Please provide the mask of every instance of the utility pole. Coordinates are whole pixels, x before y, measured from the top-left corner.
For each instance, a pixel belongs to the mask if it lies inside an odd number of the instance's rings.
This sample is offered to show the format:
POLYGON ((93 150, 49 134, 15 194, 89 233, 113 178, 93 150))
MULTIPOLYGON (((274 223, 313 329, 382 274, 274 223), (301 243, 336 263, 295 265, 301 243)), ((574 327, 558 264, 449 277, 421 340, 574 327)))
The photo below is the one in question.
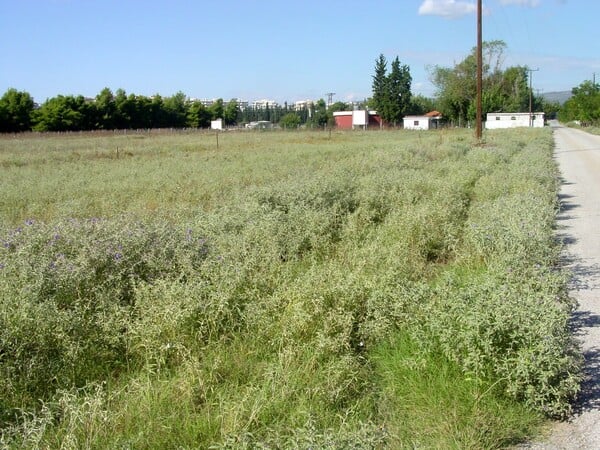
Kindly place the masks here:
POLYGON ((529 127, 533 127, 533 112, 532 108, 533 104, 532 101, 533 97, 532 92, 532 73, 536 71, 539 71, 539 67, 535 69, 527 69, 529 73, 529 127))
POLYGON ((328 92, 330 93, 326 93, 326 94, 328 98, 327 107, 328 109, 331 105, 333 100, 333 96, 336 94, 333 92, 328 92))
POLYGON ((476 139, 481 141, 482 135, 482 0, 478 0, 477 3, 477 76, 476 115, 476 139))

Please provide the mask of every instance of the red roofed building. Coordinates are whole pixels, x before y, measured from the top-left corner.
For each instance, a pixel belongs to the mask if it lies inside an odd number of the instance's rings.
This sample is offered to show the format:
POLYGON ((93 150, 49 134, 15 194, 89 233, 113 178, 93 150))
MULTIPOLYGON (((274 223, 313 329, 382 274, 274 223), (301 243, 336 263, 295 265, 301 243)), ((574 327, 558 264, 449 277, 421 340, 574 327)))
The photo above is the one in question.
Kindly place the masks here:
POLYGON ((424 130, 435 129, 440 128, 441 122, 443 118, 442 114, 437 111, 432 111, 418 117, 417 115, 411 116, 405 116, 403 119, 403 123, 404 129, 417 130, 424 130))
POLYGON ((339 129, 353 129, 357 128, 361 129, 374 128, 382 128, 382 119, 375 111, 357 110, 353 111, 342 111, 334 112, 333 114, 336 126, 339 129))

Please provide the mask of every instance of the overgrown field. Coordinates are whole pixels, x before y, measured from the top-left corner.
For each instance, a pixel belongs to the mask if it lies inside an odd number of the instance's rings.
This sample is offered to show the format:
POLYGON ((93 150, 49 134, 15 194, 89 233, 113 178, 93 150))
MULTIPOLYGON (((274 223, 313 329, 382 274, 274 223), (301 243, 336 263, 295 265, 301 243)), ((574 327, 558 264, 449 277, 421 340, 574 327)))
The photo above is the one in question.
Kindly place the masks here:
POLYGON ((564 416, 579 385, 578 357, 566 325, 573 305, 565 293, 565 275, 557 268, 558 248, 553 236, 558 180, 549 129, 489 132, 484 146, 474 146, 471 131, 311 133, 222 133, 217 150, 215 134, 25 136, 0 138, 0 445, 19 448, 496 448, 512 444, 535 430, 545 416, 564 416))

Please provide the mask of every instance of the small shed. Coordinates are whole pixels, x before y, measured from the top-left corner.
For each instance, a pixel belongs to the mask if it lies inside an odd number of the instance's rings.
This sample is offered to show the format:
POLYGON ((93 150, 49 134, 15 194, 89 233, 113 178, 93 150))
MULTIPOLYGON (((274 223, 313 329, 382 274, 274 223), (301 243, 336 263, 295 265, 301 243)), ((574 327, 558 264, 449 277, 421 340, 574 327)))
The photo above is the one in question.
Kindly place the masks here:
POLYGON ((440 127, 443 117, 441 113, 437 111, 432 111, 424 115, 417 115, 405 116, 403 119, 403 125, 404 129, 417 130, 423 130, 436 129, 440 127))
POLYGON ((496 129, 522 127, 543 127, 545 117, 543 112, 530 113, 526 112, 524 113, 488 113, 486 117, 486 121, 485 125, 486 129, 496 129))
POLYGON ((338 129, 353 129, 357 128, 364 129, 374 127, 381 127, 382 122, 380 117, 376 111, 358 110, 352 111, 338 111, 333 113, 335 124, 338 129))
POLYGON ((273 123, 269 121, 253 121, 245 125, 246 128, 255 129, 269 129, 273 128, 273 123))

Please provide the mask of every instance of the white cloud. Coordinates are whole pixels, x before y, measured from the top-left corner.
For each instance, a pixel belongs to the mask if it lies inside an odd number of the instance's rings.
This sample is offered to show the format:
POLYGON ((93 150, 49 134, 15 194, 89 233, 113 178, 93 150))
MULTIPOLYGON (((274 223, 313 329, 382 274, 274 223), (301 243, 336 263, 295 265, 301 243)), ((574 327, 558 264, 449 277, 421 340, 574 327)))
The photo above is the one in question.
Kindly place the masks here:
POLYGON ((541 0, 500 0, 501 5, 515 5, 531 7, 536 7, 541 4, 541 0))
POLYGON ((475 13, 477 9, 476 4, 467 1, 447 0, 424 0, 418 11, 419 15, 434 15, 441 16, 447 19, 455 19, 470 14, 475 13))

